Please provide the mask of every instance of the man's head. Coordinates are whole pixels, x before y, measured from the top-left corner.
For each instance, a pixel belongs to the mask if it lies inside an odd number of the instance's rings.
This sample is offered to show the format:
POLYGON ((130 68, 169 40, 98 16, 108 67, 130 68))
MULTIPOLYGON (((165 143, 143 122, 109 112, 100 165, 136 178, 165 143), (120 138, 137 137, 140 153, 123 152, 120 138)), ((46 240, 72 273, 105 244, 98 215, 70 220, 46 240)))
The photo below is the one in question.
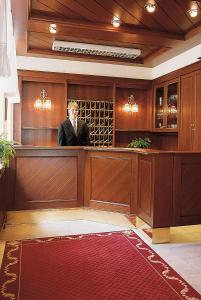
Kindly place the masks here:
POLYGON ((78 115, 79 107, 77 103, 78 102, 73 101, 71 102, 69 102, 68 106, 68 110, 69 118, 74 120, 76 119, 78 115))

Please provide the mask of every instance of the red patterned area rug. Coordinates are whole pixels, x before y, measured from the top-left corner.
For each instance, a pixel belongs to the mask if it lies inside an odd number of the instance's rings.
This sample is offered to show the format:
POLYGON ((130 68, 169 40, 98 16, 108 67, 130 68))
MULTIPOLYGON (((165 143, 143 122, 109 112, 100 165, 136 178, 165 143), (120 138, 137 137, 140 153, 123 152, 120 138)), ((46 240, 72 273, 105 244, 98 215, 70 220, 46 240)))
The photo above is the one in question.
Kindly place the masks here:
POLYGON ((0 276, 0 299, 23 300, 116 300, 120 299, 124 300, 167 300, 186 299, 190 300, 201 299, 201 296, 146 244, 132 231, 77 235, 71 236, 7 242, 3 259, 0 276))

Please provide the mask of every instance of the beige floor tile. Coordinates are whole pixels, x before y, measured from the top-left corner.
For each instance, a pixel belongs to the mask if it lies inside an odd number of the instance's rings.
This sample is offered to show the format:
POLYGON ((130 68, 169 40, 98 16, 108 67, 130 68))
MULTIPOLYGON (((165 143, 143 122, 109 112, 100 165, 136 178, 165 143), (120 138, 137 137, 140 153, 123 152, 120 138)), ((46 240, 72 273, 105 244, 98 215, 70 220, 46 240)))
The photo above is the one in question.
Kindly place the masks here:
POLYGON ((33 223, 33 224, 41 222, 51 221, 74 220, 89 220, 97 222, 105 223, 119 226, 124 226, 134 228, 134 225, 130 222, 126 216, 119 213, 91 210, 93 209, 79 208, 73 209, 58 209, 40 210, 24 211, 8 212, 7 219, 7 225, 16 224, 29 224, 33 223))

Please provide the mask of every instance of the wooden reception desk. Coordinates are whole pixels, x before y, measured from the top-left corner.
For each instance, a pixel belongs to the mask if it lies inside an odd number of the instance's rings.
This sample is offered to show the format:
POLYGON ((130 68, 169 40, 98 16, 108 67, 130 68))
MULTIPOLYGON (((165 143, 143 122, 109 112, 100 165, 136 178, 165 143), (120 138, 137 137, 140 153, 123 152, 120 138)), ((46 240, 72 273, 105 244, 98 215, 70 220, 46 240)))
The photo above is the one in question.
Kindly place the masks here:
POLYGON ((196 224, 201 224, 201 153, 189 152, 174 152, 154 150, 148 150, 121 148, 87 147, 43 147, 17 146, 16 151, 16 156, 12 163, 10 168, 6 175, 9 182, 9 189, 3 191, 4 197, 7 201, 7 210, 14 210, 88 206, 93 208, 134 214, 154 228, 196 224))

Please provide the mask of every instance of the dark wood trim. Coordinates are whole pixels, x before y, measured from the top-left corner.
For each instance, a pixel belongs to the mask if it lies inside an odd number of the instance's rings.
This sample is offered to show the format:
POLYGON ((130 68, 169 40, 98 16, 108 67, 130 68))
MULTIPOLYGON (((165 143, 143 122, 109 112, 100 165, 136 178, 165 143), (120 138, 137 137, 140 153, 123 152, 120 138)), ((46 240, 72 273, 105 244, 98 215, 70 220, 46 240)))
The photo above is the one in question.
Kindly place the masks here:
POLYGON ((111 86, 111 88, 115 82, 117 86, 118 87, 122 87, 121 86, 130 88, 135 87, 133 88, 147 89, 151 88, 152 82, 151 80, 136 79, 126 78, 112 77, 104 76, 84 75, 78 74, 60 73, 52 72, 34 71, 22 70, 18 70, 18 76, 22 76, 22 80, 29 81, 40 81, 39 78, 40 78, 47 82, 48 82, 49 79, 51 83, 53 79, 54 80, 58 80, 58 82, 68 81, 68 84, 84 84, 86 85, 91 84, 98 85, 111 86))
POLYGON ((44 19, 35 18, 31 17, 28 21, 28 31, 33 32, 38 32, 46 34, 50 34, 48 29, 50 22, 57 23, 58 27, 58 31, 56 34, 59 36, 74 35, 75 32, 77 36, 88 38, 88 34, 87 31, 94 32, 94 35, 98 37, 104 34, 104 38, 114 42, 118 40, 119 41, 130 43, 137 43, 150 46, 150 45, 159 45, 159 44, 163 47, 170 47, 172 41, 177 40, 184 40, 184 34, 163 32, 158 31, 141 29, 131 25, 129 26, 122 26, 118 28, 114 28, 112 25, 108 24, 93 23, 89 22, 78 22, 78 20, 74 21, 60 21, 50 18, 44 19))

